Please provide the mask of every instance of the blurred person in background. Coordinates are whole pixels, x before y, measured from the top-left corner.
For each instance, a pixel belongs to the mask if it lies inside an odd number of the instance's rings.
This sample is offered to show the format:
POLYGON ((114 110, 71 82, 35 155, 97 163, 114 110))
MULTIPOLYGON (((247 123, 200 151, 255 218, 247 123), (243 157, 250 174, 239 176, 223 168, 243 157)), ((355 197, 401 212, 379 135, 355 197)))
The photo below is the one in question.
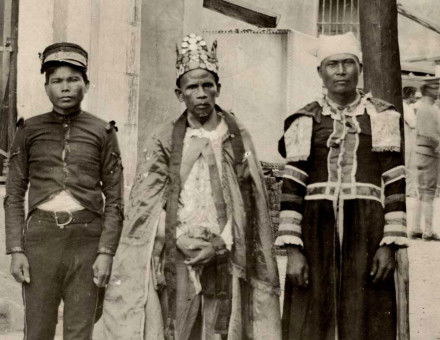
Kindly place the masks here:
POLYGON ((417 180, 416 151, 416 129, 417 119, 414 105, 417 100, 416 96, 417 90, 415 87, 404 87, 402 91, 404 119, 405 147, 406 188, 407 219, 408 229, 421 236, 419 221, 419 215, 421 207, 419 203, 417 187, 417 180))
POLYGON ((440 180, 439 154, 440 132, 440 109, 434 104, 439 96, 439 78, 426 79, 421 89, 422 98, 417 102, 416 109, 417 122, 416 127, 416 154, 419 200, 417 205, 421 205, 421 209, 416 207, 415 211, 422 212, 416 215, 411 236, 414 238, 422 238, 426 240, 440 240, 439 235, 434 232, 433 220, 434 210, 434 199, 439 192, 440 180), (423 214, 423 220, 424 228, 423 233, 421 227, 421 217, 423 214))

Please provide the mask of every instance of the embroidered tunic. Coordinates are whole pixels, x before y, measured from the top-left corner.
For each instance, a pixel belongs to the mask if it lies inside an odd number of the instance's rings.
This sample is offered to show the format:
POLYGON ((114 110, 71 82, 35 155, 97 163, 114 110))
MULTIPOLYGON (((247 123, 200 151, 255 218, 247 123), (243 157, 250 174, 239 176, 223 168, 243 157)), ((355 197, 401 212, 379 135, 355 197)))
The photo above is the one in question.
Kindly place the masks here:
POLYGON ((379 246, 385 244, 406 245, 405 208, 405 175, 400 145, 399 114, 388 104, 366 95, 359 93, 355 102, 346 107, 339 107, 327 98, 310 104, 286 120, 285 133, 279 144, 280 153, 288 160, 283 181, 281 204, 281 218, 276 245, 294 244, 302 247, 310 268, 310 284, 308 290, 286 286, 283 334, 286 339, 395 339, 396 317, 394 282, 392 278, 382 284, 374 286, 369 275, 373 257, 379 246))
MULTIPOLYGON (((227 133, 227 127, 222 119, 216 129, 212 131, 207 131, 202 128, 197 129, 188 127, 184 141, 183 158, 185 159, 188 153, 192 152, 189 146, 191 139, 205 139, 206 144, 205 149, 195 162, 183 186, 180 196, 180 201, 178 215, 180 224, 177 230, 177 237, 182 233, 187 232, 189 228, 196 227, 203 227, 216 234, 220 234, 220 230, 224 227, 219 225, 216 203, 214 198, 210 171, 209 166, 214 167, 219 176, 216 182, 217 186, 221 185, 221 181, 222 169, 222 149, 223 139, 227 133)), ((221 190, 221 187, 217 188, 221 190)))
MULTIPOLYGON (((176 237, 186 234, 193 238, 203 238, 202 235, 212 234, 222 236, 228 250, 231 250, 232 243, 231 220, 226 221, 226 207, 232 203, 223 199, 227 194, 226 180, 222 181, 223 142, 228 132, 227 125, 219 115, 220 121, 217 127, 212 131, 208 131, 202 128, 196 128, 188 127, 184 138, 183 157, 183 163, 186 159, 198 156, 184 182, 179 201, 178 218, 179 224, 176 230, 176 237), (202 152, 194 154, 195 148, 191 146, 196 143, 202 145, 202 152)), ((204 268, 188 266, 189 275, 195 287, 196 293, 200 293, 202 288, 199 278, 204 268)))

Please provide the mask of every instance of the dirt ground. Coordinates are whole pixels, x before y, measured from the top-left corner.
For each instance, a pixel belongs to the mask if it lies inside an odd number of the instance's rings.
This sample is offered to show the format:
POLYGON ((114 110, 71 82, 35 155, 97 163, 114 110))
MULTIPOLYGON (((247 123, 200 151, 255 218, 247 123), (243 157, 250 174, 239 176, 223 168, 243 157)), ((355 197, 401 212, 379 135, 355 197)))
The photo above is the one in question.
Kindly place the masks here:
MULTIPOLYGON (((418 240, 411 242, 409 250, 410 272, 410 316, 411 340, 429 340, 440 339, 440 242, 429 242, 418 240)), ((18 340, 23 338, 23 332, 13 332, 0 334, 0 339, 5 340, 18 340)), ((102 329, 102 325, 98 323, 95 330, 94 337, 95 340, 103 340, 102 329)), ((14 295, 19 290, 19 286, 9 280, 8 293, 14 295)), ((280 276, 284 276, 285 258, 279 258, 280 276)), ((62 326, 60 322, 58 327, 56 340, 62 339, 62 326)), ((3 288, 5 287, 0 287, 0 296, 8 296, 3 288)))
MULTIPOLYGON (((410 316, 411 340, 429 340, 440 339, 440 242, 416 240, 411 240, 409 249, 410 275, 410 316)), ((4 233, 0 233, 0 340, 23 340, 23 332, 17 331, 8 331, 8 329, 22 330, 23 321, 21 295, 21 286, 14 281, 9 273, 9 256, 4 256, 4 233), (12 320, 12 325, 8 323, 11 312, 14 316, 12 320)), ((99 321, 95 328, 93 340, 104 340, 102 325, 99 321)), ((281 256, 278 260, 280 270, 281 282, 284 282, 286 258, 281 256)), ((440 201, 437 201, 435 219, 435 225, 440 225, 440 201)), ((57 328, 57 340, 62 340, 62 323, 60 322, 57 328)), ((4 220, 3 209, 0 209, 0 221, 4 220)), ((0 190, 0 199, 3 194, 0 190)))

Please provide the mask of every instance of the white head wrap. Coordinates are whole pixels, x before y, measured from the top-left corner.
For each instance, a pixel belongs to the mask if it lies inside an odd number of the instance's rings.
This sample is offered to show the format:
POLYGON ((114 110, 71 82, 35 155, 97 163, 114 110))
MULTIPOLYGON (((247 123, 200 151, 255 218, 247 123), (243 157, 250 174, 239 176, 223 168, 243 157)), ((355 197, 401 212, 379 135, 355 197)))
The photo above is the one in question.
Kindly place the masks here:
POLYGON ((329 35, 321 35, 318 40, 318 47, 317 56, 319 65, 325 59, 333 55, 346 53, 354 55, 361 61, 361 53, 359 41, 356 38, 352 32, 348 32, 340 35, 327 36, 329 35))

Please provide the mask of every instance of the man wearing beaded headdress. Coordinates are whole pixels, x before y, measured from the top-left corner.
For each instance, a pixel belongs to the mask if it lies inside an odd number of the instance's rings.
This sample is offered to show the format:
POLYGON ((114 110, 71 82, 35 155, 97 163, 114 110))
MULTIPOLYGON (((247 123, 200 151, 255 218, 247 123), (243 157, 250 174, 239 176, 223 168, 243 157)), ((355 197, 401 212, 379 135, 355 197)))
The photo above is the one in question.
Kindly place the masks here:
POLYGON ((407 246, 405 219, 405 182, 404 161, 401 149, 400 115, 392 105, 357 90, 358 78, 362 69, 358 42, 352 33, 341 35, 319 37, 318 72, 328 93, 285 119, 285 132, 279 143, 279 152, 287 161, 283 182, 280 223, 276 244, 287 250, 288 258, 284 308, 282 326, 284 339, 396 339, 396 295, 393 275, 396 249, 407 246))
POLYGON ((177 76, 175 93, 179 101, 185 104, 186 110, 176 119, 160 128, 139 164, 136 180, 131 193, 120 249, 115 259, 113 275, 108 288, 104 313, 105 327, 108 338, 177 339, 281 339, 278 293, 279 289, 276 263, 272 250, 271 224, 262 173, 250 136, 232 114, 224 110, 215 103, 220 91, 215 41, 210 52, 206 43, 199 35, 191 34, 186 36, 177 52, 177 76))

